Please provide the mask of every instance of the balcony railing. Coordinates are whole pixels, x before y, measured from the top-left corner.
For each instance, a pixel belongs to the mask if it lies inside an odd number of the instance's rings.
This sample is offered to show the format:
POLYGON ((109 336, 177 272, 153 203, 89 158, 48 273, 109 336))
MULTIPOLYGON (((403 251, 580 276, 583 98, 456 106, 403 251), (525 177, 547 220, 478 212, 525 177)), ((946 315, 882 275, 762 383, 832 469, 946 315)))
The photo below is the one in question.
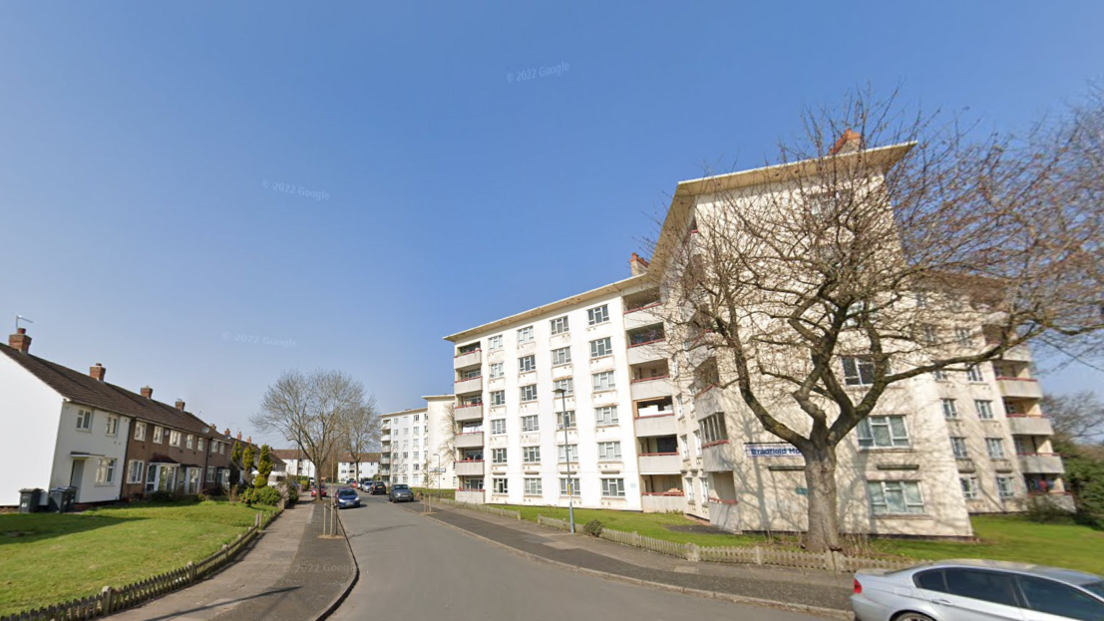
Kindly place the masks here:
POLYGON ((1053 436, 1053 426, 1050 420, 1042 416, 1036 416, 1020 414, 1008 414, 1009 431, 1013 435, 1046 436, 1053 436))
POLYGON ((1037 380, 1030 378, 1024 378, 996 376, 1000 393, 1003 397, 1016 398, 1023 398, 1038 399, 1042 398, 1042 392, 1037 380))
POLYGON ((642 511, 647 512, 661 513, 666 512, 682 511, 685 509, 686 501, 684 493, 680 492, 656 492, 644 493, 642 496, 642 511))
POLYGON ((1060 474, 1064 473, 1064 468, 1061 456, 1054 453, 1034 453, 1032 454, 1018 455, 1021 471, 1027 474, 1060 474))
POLYGON ((648 416, 640 416, 635 419, 635 429, 636 437, 650 437, 676 435, 677 431, 677 420, 672 412, 663 414, 648 416))
POLYGON ((630 382, 630 393, 633 400, 637 401, 654 399, 674 395, 673 384, 669 375, 658 376, 638 379, 630 382))
POLYGON ((642 475, 657 474, 676 474, 680 472, 682 462, 677 452, 672 452, 668 453, 643 453, 639 455, 639 470, 642 475))
POLYGON ((456 422, 463 422, 477 420, 481 420, 483 416, 483 404, 480 403, 455 406, 454 415, 456 422))
POLYGON ((481 364, 481 350, 479 349, 458 354, 454 358, 454 370, 481 364))

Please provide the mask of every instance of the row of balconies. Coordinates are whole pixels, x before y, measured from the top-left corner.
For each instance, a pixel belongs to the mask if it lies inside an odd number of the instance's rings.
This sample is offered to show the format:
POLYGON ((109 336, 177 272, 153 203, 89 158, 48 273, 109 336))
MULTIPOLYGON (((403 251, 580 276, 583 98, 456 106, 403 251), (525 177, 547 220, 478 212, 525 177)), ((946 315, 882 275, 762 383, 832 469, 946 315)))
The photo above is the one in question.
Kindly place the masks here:
MULTIPOLYGON (((1039 453, 1028 455, 1018 455, 1017 460, 1020 471, 1025 474, 1064 474, 1064 468, 1061 456, 1056 454, 1039 453)), ((977 471, 977 464, 975 460, 966 458, 958 458, 956 461, 958 472, 971 473, 977 471)), ((1013 472, 1012 460, 1007 459, 990 459, 989 461, 994 471, 999 472, 1013 472)))

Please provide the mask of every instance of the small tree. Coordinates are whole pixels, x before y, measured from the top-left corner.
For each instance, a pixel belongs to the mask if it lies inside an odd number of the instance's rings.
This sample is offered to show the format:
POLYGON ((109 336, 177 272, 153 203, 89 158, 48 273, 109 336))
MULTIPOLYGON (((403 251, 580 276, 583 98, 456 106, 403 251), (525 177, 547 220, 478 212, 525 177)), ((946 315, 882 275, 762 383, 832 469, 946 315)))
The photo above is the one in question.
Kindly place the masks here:
POLYGON ((271 457, 270 448, 267 444, 261 446, 260 451, 260 456, 258 462, 258 473, 253 482, 254 487, 261 488, 268 486, 268 478, 273 469, 273 461, 271 457))
POLYGON ((254 456, 254 451, 251 445, 244 445, 236 440, 231 451, 230 460, 232 471, 232 485, 236 485, 239 481, 244 481, 247 485, 251 485, 253 480, 254 456))

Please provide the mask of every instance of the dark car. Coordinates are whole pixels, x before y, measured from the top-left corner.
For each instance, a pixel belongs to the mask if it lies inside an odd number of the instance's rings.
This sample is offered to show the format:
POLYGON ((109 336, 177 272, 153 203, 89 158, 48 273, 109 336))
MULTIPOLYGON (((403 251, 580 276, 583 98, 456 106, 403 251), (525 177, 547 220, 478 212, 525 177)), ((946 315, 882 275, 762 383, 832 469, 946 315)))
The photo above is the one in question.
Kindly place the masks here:
POLYGON ((386 485, 382 482, 368 483, 367 491, 372 495, 383 495, 387 494, 387 489, 386 485))
POLYGON ((360 507, 360 497, 356 490, 351 488, 341 488, 336 495, 336 503, 339 509, 341 508, 360 507))
POLYGON ((407 502, 414 501, 414 494, 407 484, 397 484, 392 486, 389 495, 389 502, 407 502))

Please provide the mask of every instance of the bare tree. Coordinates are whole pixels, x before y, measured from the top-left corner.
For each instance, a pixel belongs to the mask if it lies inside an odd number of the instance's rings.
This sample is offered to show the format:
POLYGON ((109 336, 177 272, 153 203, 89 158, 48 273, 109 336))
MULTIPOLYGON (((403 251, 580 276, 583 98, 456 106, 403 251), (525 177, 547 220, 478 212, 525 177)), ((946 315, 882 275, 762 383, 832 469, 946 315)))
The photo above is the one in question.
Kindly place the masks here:
POLYGON ((1053 336, 1066 344, 1097 334, 1102 327, 1101 242, 1104 238, 1099 203, 1063 200, 1074 192, 1069 150, 1064 143, 1037 149, 1041 142, 990 136, 974 141, 954 123, 938 124, 935 116, 903 115, 892 98, 882 101, 860 91, 838 109, 806 110, 802 139, 781 145, 776 166, 682 183, 653 249, 650 273, 665 300, 662 313, 679 347, 672 352, 682 369, 693 369, 695 391, 732 388, 741 412, 750 412, 766 431, 796 447, 804 459, 808 499, 806 547, 815 550, 840 549, 836 447, 879 403, 890 386, 937 370, 967 370, 1030 342, 1053 336))
POLYGON ((1062 440, 1083 443, 1098 443, 1104 434, 1104 406, 1097 394, 1089 391, 1082 391, 1073 394, 1057 396, 1048 395, 1044 397, 1042 404, 1043 410, 1053 423, 1056 436, 1062 440))
POLYGON ((367 453, 379 450, 380 442, 380 422, 379 413, 374 395, 370 395, 364 404, 342 414, 340 421, 341 427, 341 448, 349 454, 355 465, 355 477, 359 482, 360 478, 359 465, 362 459, 367 453))
POLYGON ((442 439, 438 446, 437 451, 441 458, 440 468, 446 469, 456 461, 456 455, 455 436, 457 432, 455 414, 455 404, 449 403, 444 408, 441 424, 442 439))

